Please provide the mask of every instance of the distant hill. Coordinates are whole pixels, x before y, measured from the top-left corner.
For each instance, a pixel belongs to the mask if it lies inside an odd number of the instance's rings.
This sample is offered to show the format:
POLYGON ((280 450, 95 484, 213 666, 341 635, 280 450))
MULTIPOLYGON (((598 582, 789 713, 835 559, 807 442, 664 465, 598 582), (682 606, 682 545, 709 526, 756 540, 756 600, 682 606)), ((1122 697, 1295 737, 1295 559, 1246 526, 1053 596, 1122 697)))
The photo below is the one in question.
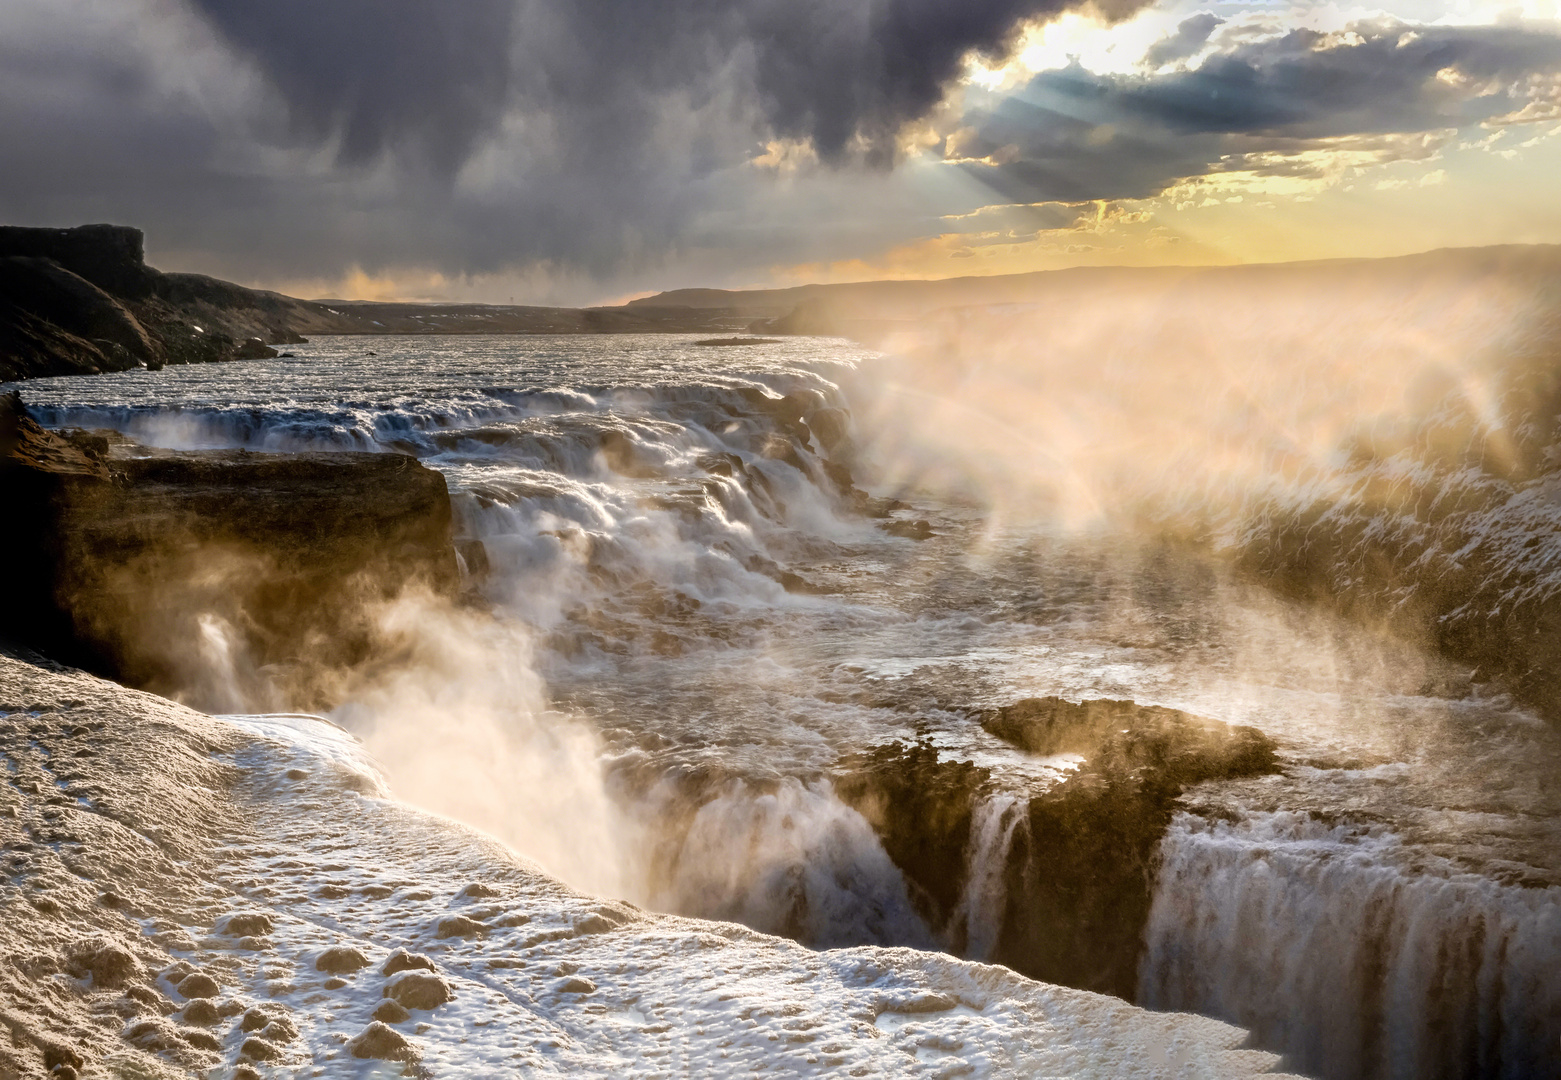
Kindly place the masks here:
POLYGON ((303 342, 309 334, 414 334, 721 333, 744 329, 748 320, 708 308, 640 306, 633 309, 416 304, 302 300, 195 274, 165 273, 144 264, 144 237, 139 229, 112 225, 91 225, 65 229, 0 227, 0 381, 272 356, 276 346, 303 342))
POLYGON ((1477 248, 1446 249, 1392 258, 1331 260, 1218 267, 1085 267, 1007 275, 806 285, 780 289, 728 290, 699 288, 668 291, 627 303, 626 308, 719 310, 753 321, 750 330, 767 333, 814 333, 880 331, 893 324, 914 322, 938 310, 1022 305, 1056 301, 1071 294, 1118 288, 1170 288, 1191 280, 1206 282, 1225 280, 1257 285, 1356 275, 1374 281, 1455 275, 1515 274, 1561 276, 1561 245, 1507 245, 1477 248))
POLYGON ((860 282, 757 290, 680 289, 612 307, 576 308, 498 305, 304 300, 194 274, 161 272, 145 264, 141 230, 112 224, 62 229, 0 227, 0 380, 268 356, 312 334, 483 334, 740 333, 845 335, 875 344, 938 313, 1013 310, 1066 302, 1073 295, 1098 297, 1102 290, 1168 290, 1231 283, 1245 289, 1347 279, 1353 274, 1373 284, 1501 275, 1531 283, 1561 281, 1561 246, 1511 246, 1442 250, 1402 257, 1202 268, 1080 268, 1002 276, 860 282))

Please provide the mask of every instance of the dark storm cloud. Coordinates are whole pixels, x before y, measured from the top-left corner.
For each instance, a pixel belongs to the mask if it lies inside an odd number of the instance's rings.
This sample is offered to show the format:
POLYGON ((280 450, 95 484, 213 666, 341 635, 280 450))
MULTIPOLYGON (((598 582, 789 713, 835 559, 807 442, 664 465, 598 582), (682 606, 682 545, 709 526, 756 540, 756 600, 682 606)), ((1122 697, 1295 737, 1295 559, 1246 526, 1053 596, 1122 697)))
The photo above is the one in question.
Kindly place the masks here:
POLYGON ((192 0, 193 4, 241 51, 255 58, 287 101, 298 133, 315 138, 339 135, 341 156, 346 163, 363 163, 390 146, 410 143, 439 165, 458 164, 502 113, 508 103, 514 0, 192 0))
POLYGON ((892 165, 899 130, 937 105, 969 51, 1001 55, 1020 22, 1082 5, 1126 15, 1142 0, 373 0, 125 0, 112 27, 78 0, 15 0, 0 7, 0 81, 12 76, 0 104, 0 145, 29 147, 0 179, 0 216, 42 223, 106 216, 146 227, 151 249, 200 254, 200 268, 249 277, 330 276, 353 266, 415 265, 448 273, 480 273, 529 264, 605 278, 622 267, 685 256, 692 243, 725 244, 755 261, 806 256, 807 230, 755 226, 753 212, 771 181, 747 164, 774 137, 809 142, 827 166, 892 165), (229 57, 189 73, 191 42, 229 57), (23 78, 24 58, 52 54, 63 60, 23 78))
POLYGON ((1415 27, 1395 23, 1356 26, 1351 34, 1332 38, 1307 29, 1239 46, 1207 58, 1198 69, 1139 76, 1097 75, 1077 66, 1040 73, 1020 93, 971 118, 971 127, 951 147, 954 156, 973 160, 966 167, 1009 198, 1019 201, 1137 198, 1155 195, 1179 179, 1264 162, 1265 171, 1285 171, 1275 155, 1293 155, 1348 136, 1386 161, 1396 153, 1423 157, 1426 143, 1406 136, 1467 127, 1517 112, 1544 88, 1546 78, 1561 74, 1561 35, 1516 27, 1415 27))
POLYGON ((1224 20, 1206 11, 1184 20, 1174 33, 1154 44, 1145 55, 1146 64, 1153 69, 1193 56, 1202 48, 1212 33, 1224 20))
MULTIPOLYGON (((716 280, 726 269, 842 258, 936 231, 950 204, 859 164, 892 165, 901 127, 935 109, 969 51, 1002 55, 1017 24, 1081 6, 1083 0, 215 0, 7 0, 0 11, 0 218, 42 225, 113 219, 145 227, 150 251, 169 265, 251 280, 332 278, 350 268, 415 267, 457 276, 535 267, 556 280, 600 280, 676 261, 716 280), (746 164, 773 138, 808 142, 827 166, 789 184, 746 164)), ((1220 50, 1199 69, 1137 79, 1096 76, 1077 68, 1040 75, 1019 96, 970 115, 960 153, 1004 164, 966 165, 1017 203, 1149 195, 1176 178, 1229 166, 1229 159, 1342 133, 1391 133, 1467 124, 1521 105, 1523 74, 1555 70, 1556 37, 1520 29, 1376 28, 1359 43, 1326 48, 1306 33, 1220 50), (1450 66, 1465 83, 1435 78, 1450 66)), ((1198 16, 1157 47, 1163 59, 1220 39, 1220 28, 1198 16)), ((955 210, 975 209, 978 189, 938 180, 955 210)), ((1106 11, 1127 15, 1140 0, 1105 0, 1106 11)), ((562 300, 601 295, 588 283, 562 300)))
MULTIPOLYGON (((859 135, 880 159, 891 151, 896 130, 935 107, 968 52, 1000 55, 1021 22, 1083 5, 1083 0, 563 0, 267 0, 189 0, 241 50, 255 59, 287 100, 304 132, 320 137, 340 129, 345 160, 358 162, 406 138, 431 145, 445 163, 459 157, 502 114, 513 81, 521 104, 545 108, 585 101, 614 88, 623 95, 613 103, 633 114, 635 94, 654 94, 673 85, 708 94, 715 79, 738 76, 770 131, 781 136, 810 140, 825 160, 838 160, 859 135)), ((1109 0, 1095 8, 1127 15, 1143 0, 1109 0)))

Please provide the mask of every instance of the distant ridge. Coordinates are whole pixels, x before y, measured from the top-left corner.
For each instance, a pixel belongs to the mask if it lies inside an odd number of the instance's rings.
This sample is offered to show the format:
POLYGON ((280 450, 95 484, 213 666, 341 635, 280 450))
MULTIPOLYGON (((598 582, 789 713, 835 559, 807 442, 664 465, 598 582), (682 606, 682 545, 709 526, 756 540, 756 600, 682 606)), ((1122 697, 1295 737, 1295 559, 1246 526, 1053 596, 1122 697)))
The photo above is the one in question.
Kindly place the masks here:
MULTIPOLYGON (((813 284, 773 289, 730 290, 699 288, 672 290, 628 302, 625 308, 685 308, 726 310, 755 319, 776 319, 809 307, 828 309, 839 320, 913 320, 937 309, 1031 302, 1073 290, 1098 288, 1109 283, 1148 282, 1169 283, 1190 277, 1251 277, 1318 273, 1412 274, 1561 273, 1561 245, 1501 245, 1471 248, 1449 248, 1386 258, 1354 258, 1204 267, 1080 267, 1014 274, 926 279, 875 280, 834 284, 813 284)), ((771 333, 785 330, 754 327, 771 333)))

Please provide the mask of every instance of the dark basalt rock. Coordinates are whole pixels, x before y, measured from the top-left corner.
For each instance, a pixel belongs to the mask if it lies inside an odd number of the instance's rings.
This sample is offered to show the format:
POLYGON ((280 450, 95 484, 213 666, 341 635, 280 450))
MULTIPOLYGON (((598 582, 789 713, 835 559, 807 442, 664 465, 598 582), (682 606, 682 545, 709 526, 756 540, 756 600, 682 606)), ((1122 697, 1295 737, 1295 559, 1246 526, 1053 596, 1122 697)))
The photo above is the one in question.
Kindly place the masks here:
POLYGON ((121 370, 138 365, 157 365, 161 356, 143 327, 119 300, 96 285, 46 258, 0 257, 0 294, 11 304, 89 342, 104 356, 105 370, 121 370))
POLYGON ((879 527, 882 531, 894 537, 920 541, 930 539, 934 534, 929 522, 923 519, 913 520, 892 520, 881 523, 879 527))
MULTIPOLYGON (((979 715, 987 729, 1031 753, 1078 753, 1086 758, 1078 771, 1059 784, 1018 804, 1020 818, 1003 868, 1006 899, 992 960, 1040 980, 1133 998, 1143 932, 1152 896, 1158 847, 1186 787, 1204 781, 1277 772, 1273 742, 1253 728, 1232 726, 1166 708, 1105 700, 1076 703, 1050 698, 1027 700, 979 715)), ((886 852, 903 873, 919 911, 952 951, 964 951, 966 927, 955 917, 965 887, 974 808, 988 790, 990 772, 971 763, 941 760, 935 746, 894 744, 841 762, 833 778, 836 794, 871 822, 886 852)))
POLYGON ((151 296, 156 273, 144 264, 144 233, 136 228, 106 224, 96 224, 67 228, 38 228, 0 226, 0 257, 13 256, 51 260, 106 292, 133 299, 151 296))
POLYGON ((832 781, 837 797, 860 813, 873 827, 887 854, 904 875, 913 901, 922 917, 934 928, 944 927, 958 904, 966 875, 965 860, 975 802, 991 776, 989 770, 967 763, 940 761, 937 748, 925 743, 909 746, 895 743, 842 762, 832 781))
POLYGON ((232 359, 238 360, 269 359, 278 357, 278 351, 268 346, 260 338, 247 338, 235 347, 232 359))
POLYGON ((349 323, 321 306, 196 275, 162 273, 144 264, 141 231, 107 224, 67 229, 0 228, 0 380, 121 370, 141 365, 154 371, 166 365, 274 357, 270 343, 303 343, 297 327, 349 323))
POLYGON ((1006 869, 1007 901, 995 958, 1039 979, 1134 998, 1144 928, 1151 904, 1158 847, 1186 787, 1205 781, 1277 772, 1274 742, 1255 729, 1230 725, 1165 708, 1102 699, 1074 705, 1059 699, 1033 699, 997 712, 988 729, 1015 730, 1040 753, 1084 753, 1086 762, 1062 784, 1030 800, 1024 827, 1016 831, 1006 869))

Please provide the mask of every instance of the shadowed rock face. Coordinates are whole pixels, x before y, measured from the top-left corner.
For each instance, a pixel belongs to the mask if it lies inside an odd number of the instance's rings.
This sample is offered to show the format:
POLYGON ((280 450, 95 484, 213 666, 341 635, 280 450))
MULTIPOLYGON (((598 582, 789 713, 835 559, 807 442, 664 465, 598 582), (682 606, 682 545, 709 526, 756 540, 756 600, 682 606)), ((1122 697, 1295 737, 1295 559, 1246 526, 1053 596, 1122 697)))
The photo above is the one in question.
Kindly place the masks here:
POLYGON ((966 875, 965 856, 970 839, 974 804, 990 778, 990 771, 965 762, 939 762, 937 749, 927 744, 908 746, 893 743, 841 764, 845 772, 834 779, 835 794, 869 821, 888 855, 905 876, 913 903, 931 927, 945 927, 956 911, 966 875))
MULTIPOLYGON (((80 435, 71 440, 41 429, 23 414, 14 395, 1 410, 7 437, 0 441, 0 492, 10 519, 0 552, 23 618, 5 631, 19 644, 104 672, 141 688, 190 691, 211 668, 214 649, 244 659, 230 674, 242 683, 246 666, 272 665, 267 683, 281 687, 290 705, 324 705, 320 683, 326 673, 368 661, 378 646, 369 608, 412 587, 449 594, 459 585, 444 477, 401 455, 347 454, 262 455, 238 451, 184 452, 150 451, 115 437, 80 435)), ((213 699, 210 708, 237 706, 213 699)))
POLYGON ((194 275, 166 275, 144 264, 141 230, 111 225, 95 225, 66 229, 0 228, 0 380, 145 368, 155 370, 167 365, 275 356, 265 343, 302 342, 296 327, 316 317, 315 305, 194 275))
POLYGON ((1169 709, 1106 699, 1073 704, 1056 699, 1030 699, 1004 710, 1010 719, 984 719, 990 730, 1020 723, 1030 739, 1084 754, 1085 760, 1068 780, 1030 801, 1023 829, 1017 830, 1006 869, 1007 901, 996 955, 1004 962, 1038 978, 1134 999, 1144 928, 1151 904, 1158 848, 1185 788, 1206 781, 1278 772, 1273 742, 1254 728, 1229 725, 1169 709))
MULTIPOLYGON (((1085 760, 1067 780, 1024 801, 1003 870, 1005 900, 991 960, 1041 980, 1134 998, 1144 929, 1152 898, 1158 847, 1185 788, 1204 781, 1277 772, 1273 742, 1254 728, 1228 725, 1166 708, 1107 699, 1075 703, 1044 697, 979 714, 986 729, 1034 754, 1082 753, 1085 760)), ((887 853, 906 877, 923 915, 954 951, 963 951, 966 928, 955 917, 968 878, 973 810, 990 788, 990 771, 968 763, 940 761, 935 747, 894 745, 843 763, 834 790, 873 824, 887 853)))
POLYGON ((97 224, 66 228, 38 228, 0 226, 0 254, 52 260, 71 273, 91 283, 102 291, 130 299, 142 299, 152 294, 156 273, 144 263, 144 234, 137 228, 105 224, 97 224))

